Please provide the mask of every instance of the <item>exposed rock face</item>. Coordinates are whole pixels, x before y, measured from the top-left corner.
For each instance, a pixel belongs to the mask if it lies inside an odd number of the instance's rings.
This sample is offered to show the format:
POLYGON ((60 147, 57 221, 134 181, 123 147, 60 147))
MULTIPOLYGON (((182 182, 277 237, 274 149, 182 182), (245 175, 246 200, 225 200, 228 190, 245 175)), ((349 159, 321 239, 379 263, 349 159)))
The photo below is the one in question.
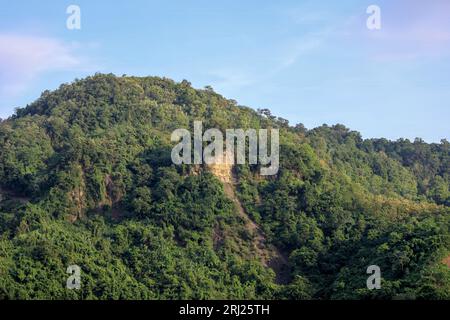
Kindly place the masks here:
POLYGON ((442 262, 448 266, 450 269, 450 256, 449 256, 442 261, 442 262))
POLYGON ((74 206, 74 209, 69 216, 68 219, 70 222, 74 222, 80 218, 84 217, 85 209, 85 194, 83 189, 85 189, 83 187, 79 186, 71 191, 70 193, 69 191, 69 197, 72 202, 74 206))
POLYGON ((86 190, 85 177, 80 166, 77 170, 77 184, 68 194, 69 199, 72 204, 72 210, 67 218, 70 222, 74 222, 85 216, 86 211, 90 209, 98 211, 101 211, 104 206, 107 206, 111 208, 113 215, 118 216, 118 212, 117 203, 122 200, 123 194, 116 186, 111 176, 107 174, 103 180, 105 193, 104 191, 102 195, 102 199, 97 203, 88 203, 88 200, 86 196, 86 190))
POLYGON ((233 181, 232 171, 233 167, 232 164, 222 163, 223 164, 219 164, 207 165, 208 170, 220 180, 221 182, 226 183, 232 183, 233 181))
POLYGON ((72 180, 72 190, 68 191, 66 195, 69 201, 70 207, 69 215, 65 218, 70 222, 74 222, 81 218, 85 215, 86 209, 86 188, 84 172, 82 166, 78 164, 79 165, 75 165, 71 168, 72 180))

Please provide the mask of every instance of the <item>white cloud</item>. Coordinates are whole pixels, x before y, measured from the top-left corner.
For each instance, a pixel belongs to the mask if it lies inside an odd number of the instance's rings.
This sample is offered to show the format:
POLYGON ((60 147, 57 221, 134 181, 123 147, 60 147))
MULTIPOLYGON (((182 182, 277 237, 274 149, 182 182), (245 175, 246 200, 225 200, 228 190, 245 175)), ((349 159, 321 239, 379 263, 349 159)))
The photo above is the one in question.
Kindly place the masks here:
POLYGON ((289 47, 280 65, 278 66, 277 71, 281 71, 282 69, 290 67, 298 61, 298 59, 313 52, 314 50, 319 48, 322 44, 326 35, 320 34, 316 34, 313 36, 308 35, 308 36, 298 40, 294 41, 289 47))
POLYGON ((17 95, 26 89, 32 81, 45 72, 71 70, 78 69, 83 67, 83 62, 74 52, 76 45, 68 44, 62 42, 54 38, 0 33, 0 93, 9 96, 17 95))

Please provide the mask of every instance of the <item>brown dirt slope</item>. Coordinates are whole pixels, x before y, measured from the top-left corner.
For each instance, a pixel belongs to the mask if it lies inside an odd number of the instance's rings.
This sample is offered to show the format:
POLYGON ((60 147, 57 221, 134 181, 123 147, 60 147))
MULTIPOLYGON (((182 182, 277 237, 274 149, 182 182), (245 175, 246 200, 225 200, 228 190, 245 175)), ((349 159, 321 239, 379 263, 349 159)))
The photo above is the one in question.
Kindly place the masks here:
POLYGON ((226 164, 216 164, 208 166, 208 170, 212 173, 223 183, 224 191, 230 200, 232 200, 235 205, 238 214, 243 220, 246 228, 252 236, 252 250, 264 266, 270 268, 275 272, 277 283, 282 284, 288 282, 287 262, 286 256, 277 248, 273 245, 267 243, 266 237, 260 226, 255 223, 248 215, 243 207, 236 194, 235 189, 237 184, 237 180, 232 171, 232 165, 226 164))

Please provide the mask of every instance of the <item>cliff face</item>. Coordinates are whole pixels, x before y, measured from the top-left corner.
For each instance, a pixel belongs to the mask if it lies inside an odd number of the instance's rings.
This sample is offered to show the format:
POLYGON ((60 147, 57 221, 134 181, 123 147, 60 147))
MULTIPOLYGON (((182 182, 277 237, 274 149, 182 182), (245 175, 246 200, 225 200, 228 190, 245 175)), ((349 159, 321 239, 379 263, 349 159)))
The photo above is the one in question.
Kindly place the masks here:
MULTIPOLYGON (((224 161, 225 162, 221 163, 206 165, 206 168, 223 183, 229 184, 236 183, 234 178, 233 175, 233 164, 227 163, 224 161)), ((224 152, 224 159, 227 155, 226 152, 225 154, 224 152)))

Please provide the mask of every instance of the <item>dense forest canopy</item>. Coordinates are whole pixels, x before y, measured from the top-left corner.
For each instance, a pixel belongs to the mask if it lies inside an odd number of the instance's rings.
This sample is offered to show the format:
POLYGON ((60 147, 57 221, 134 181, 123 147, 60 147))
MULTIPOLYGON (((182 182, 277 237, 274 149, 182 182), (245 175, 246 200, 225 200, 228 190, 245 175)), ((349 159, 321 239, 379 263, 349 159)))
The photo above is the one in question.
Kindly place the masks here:
POLYGON ((445 264, 450 254, 449 141, 429 144, 421 140, 362 139, 360 134, 341 125, 323 126, 308 131, 303 125, 290 126, 287 120, 273 116, 268 109, 252 110, 214 92, 212 88, 194 89, 188 81, 178 83, 166 78, 117 76, 98 74, 43 93, 40 98, 0 123, 0 299, 275 299, 450 299, 450 268, 445 264), (174 165, 171 160, 171 132, 178 128, 191 128, 195 120, 201 120, 205 127, 222 129, 233 128, 278 128, 280 132, 280 169, 276 176, 260 176, 258 165, 237 165, 232 168, 232 183, 224 184, 214 171, 202 165, 174 165), (368 290, 366 268, 371 265, 379 266, 382 273, 381 290, 368 290), (79 265, 82 271, 81 289, 66 289, 68 265, 79 265), (255 243, 264 243, 264 248, 255 249, 255 243), (276 251, 280 259, 269 256, 276 251))

